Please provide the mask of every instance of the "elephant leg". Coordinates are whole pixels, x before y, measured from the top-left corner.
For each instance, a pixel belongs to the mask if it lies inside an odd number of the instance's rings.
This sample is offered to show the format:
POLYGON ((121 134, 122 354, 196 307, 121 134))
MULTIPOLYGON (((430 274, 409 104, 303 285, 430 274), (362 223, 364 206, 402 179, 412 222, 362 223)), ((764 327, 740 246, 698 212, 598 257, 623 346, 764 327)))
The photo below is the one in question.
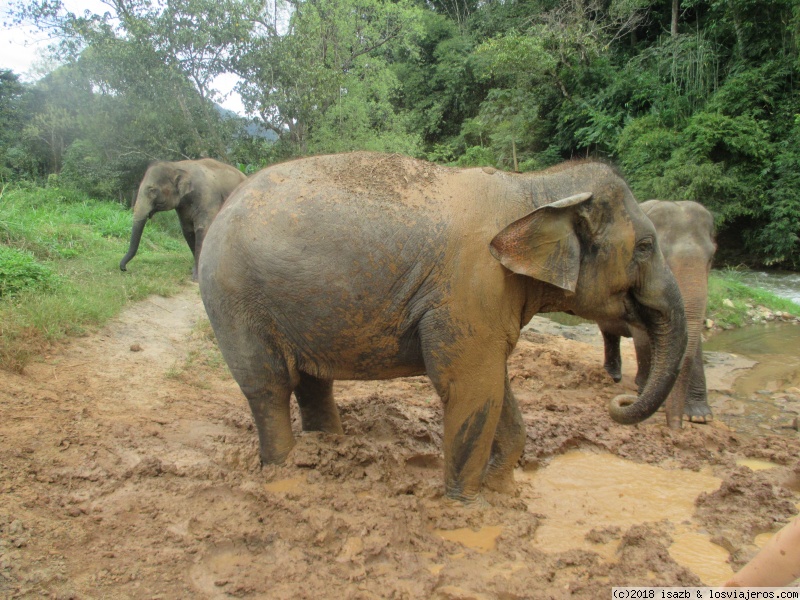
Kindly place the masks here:
POLYGON ((192 281, 197 282, 197 275, 198 254, 196 250, 197 237, 192 223, 181 217, 180 222, 183 235, 193 255, 194 260, 192 277, 192 281))
POLYGON ((286 359, 271 340, 255 333, 251 323, 246 316, 231 310, 219 311, 207 304, 207 310, 215 331, 221 352, 234 378, 248 401, 259 437, 261 464, 279 464, 283 462, 295 443, 291 425, 290 410, 290 400, 292 391, 299 381, 299 374, 287 365, 286 359))
POLYGON ((713 414, 710 406, 707 400, 707 390, 702 353, 702 348, 699 344, 691 365, 691 370, 688 393, 684 409, 689 421, 706 423, 713 420, 713 414))
POLYGON ((650 338, 644 331, 633 329, 632 334, 637 360, 637 373, 635 381, 640 394, 648 378, 651 370, 652 352, 650 338))
POLYGON ((206 232, 206 227, 197 227, 194 231, 194 238, 195 240, 193 250, 194 261, 192 281, 197 281, 200 255, 206 232))
POLYGON ((604 367, 608 374, 612 377, 613 381, 618 383, 622 378, 622 374, 621 370, 622 366, 620 350, 620 336, 612 333, 601 330, 604 342, 604 352, 605 356, 604 367))
POLYGON ((425 332, 421 333, 426 370, 444 405, 443 441, 445 476, 445 493, 448 498, 465 503, 477 502, 486 475, 496 430, 504 403, 505 349, 491 349, 491 343, 479 339, 459 340, 458 348, 452 348, 442 341, 440 332, 431 333, 430 337, 437 338, 435 344, 427 345, 425 332))
POLYGON ((513 493, 515 489, 513 475, 513 471, 523 453, 526 439, 525 426, 522 416, 506 375, 504 396, 500 419, 495 432, 485 483, 489 489, 508 494, 513 493))
POLYGON ((344 433, 333 395, 333 380, 320 379, 301 372, 299 384, 294 391, 300 410, 303 431, 320 431, 339 435, 344 433))

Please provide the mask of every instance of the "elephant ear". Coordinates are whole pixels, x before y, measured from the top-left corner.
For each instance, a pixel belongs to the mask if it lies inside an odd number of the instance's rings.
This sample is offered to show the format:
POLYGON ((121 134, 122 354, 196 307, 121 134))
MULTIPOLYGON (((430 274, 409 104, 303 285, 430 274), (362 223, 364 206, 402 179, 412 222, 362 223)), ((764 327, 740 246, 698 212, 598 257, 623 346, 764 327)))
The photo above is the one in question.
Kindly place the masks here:
POLYGON ((178 192, 178 198, 184 198, 192 192, 193 188, 192 181, 189 172, 183 169, 176 169, 175 181, 176 188, 178 192))
POLYGON ((490 244, 490 251, 505 267, 512 271, 553 285, 573 293, 576 288, 580 265, 580 243, 575 231, 574 220, 574 207, 592 198, 592 193, 580 193, 541 207, 509 225, 496 235, 490 244))

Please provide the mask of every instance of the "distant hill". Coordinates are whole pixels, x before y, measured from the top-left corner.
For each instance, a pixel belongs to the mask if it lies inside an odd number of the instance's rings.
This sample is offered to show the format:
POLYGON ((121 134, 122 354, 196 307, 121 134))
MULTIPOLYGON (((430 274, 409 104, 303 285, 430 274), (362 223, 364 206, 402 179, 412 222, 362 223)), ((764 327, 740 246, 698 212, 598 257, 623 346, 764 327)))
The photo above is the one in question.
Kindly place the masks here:
POLYGON ((215 107, 223 119, 234 119, 244 121, 245 123, 244 129, 249 136, 258 138, 262 138, 273 142, 278 140, 278 136, 273 130, 266 128, 255 120, 240 116, 240 115, 215 103, 215 107))

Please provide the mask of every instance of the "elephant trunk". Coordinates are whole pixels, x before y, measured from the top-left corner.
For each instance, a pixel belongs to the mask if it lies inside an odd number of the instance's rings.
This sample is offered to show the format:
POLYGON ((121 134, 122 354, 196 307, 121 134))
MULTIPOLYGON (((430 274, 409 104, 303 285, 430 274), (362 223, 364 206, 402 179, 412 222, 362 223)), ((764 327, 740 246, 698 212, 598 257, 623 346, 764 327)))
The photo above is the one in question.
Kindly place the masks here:
POLYGON ((662 310, 642 306, 639 311, 646 328, 650 340, 652 361, 649 376, 638 397, 627 395, 616 396, 609 405, 609 412, 612 419, 623 424, 634 424, 642 421, 654 414, 667 398, 675 382, 683 359, 687 344, 687 328, 683 304, 677 284, 666 286, 664 292, 662 310))
MULTIPOLYGON (((685 280, 692 285, 683 285, 684 308, 687 322, 688 342, 678 377, 667 403, 667 423, 672 428, 680 428, 684 413, 690 416, 702 416, 686 411, 686 403, 689 399, 689 391, 691 383, 698 377, 704 378, 702 362, 702 355, 701 342, 707 302, 707 274, 685 280)), ((705 387, 701 390, 695 390, 695 394, 699 394, 700 401, 705 403, 705 387)))
POLYGON ((133 221, 130 243, 128 251, 121 261, 119 266, 121 271, 126 271, 126 266, 129 261, 133 259, 137 252, 141 239, 144 228, 147 222, 146 216, 145 218, 133 221))

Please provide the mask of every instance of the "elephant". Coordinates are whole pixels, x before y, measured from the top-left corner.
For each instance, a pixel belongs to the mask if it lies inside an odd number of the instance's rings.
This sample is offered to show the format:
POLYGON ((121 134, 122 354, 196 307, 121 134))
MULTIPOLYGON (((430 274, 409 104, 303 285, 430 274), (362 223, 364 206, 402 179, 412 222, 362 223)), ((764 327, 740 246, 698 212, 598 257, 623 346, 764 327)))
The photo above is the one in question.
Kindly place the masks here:
POLYGON ((246 177, 238 169, 213 159, 205 159, 171 162, 161 161, 150 164, 139 187, 134 207, 134 215, 129 249, 119 265, 121 271, 126 271, 128 262, 136 255, 144 228, 148 220, 154 213, 173 209, 177 211, 184 237, 194 256, 193 281, 197 281, 197 268, 199 256, 209 227, 227 197, 246 177))
POLYGON ((662 256, 652 223, 642 212, 626 183, 608 166, 595 162, 569 164, 536 174, 510 174, 488 168, 454 169, 395 154, 357 152, 305 158, 271 166, 252 176, 233 193, 210 228, 200 263, 199 284, 201 296, 225 361, 250 406, 258 433, 261 464, 282 464, 295 443, 290 416, 291 393, 296 397, 303 431, 344 433, 333 395, 333 380, 376 380, 427 374, 443 403, 444 492, 448 500, 483 504, 483 488, 508 494, 514 490, 513 470, 522 455, 526 437, 524 422, 508 381, 507 359, 519 339, 521 329, 537 312, 568 311, 593 319, 618 318, 646 327, 654 340, 653 368, 640 396, 617 396, 608 407, 612 418, 621 423, 638 423, 655 412, 666 398, 676 378, 687 335, 679 289, 662 256))
MULTIPOLYGON (((705 422, 713 417, 707 398, 706 382, 703 363, 701 334, 704 326, 708 291, 708 278, 716 249, 714 217, 703 205, 692 201, 673 201, 649 200, 640 205, 642 210, 653 222, 663 254, 679 286, 684 303, 688 337, 687 350, 676 382, 666 404, 667 422, 671 428, 680 428, 684 413, 691 420, 697 419, 705 422)), ((645 332, 631 328, 623 320, 599 322, 604 342, 606 370, 617 383, 621 380, 620 336, 633 337, 637 356, 638 370, 636 381, 640 388, 646 382, 651 362, 650 342, 645 332)))

